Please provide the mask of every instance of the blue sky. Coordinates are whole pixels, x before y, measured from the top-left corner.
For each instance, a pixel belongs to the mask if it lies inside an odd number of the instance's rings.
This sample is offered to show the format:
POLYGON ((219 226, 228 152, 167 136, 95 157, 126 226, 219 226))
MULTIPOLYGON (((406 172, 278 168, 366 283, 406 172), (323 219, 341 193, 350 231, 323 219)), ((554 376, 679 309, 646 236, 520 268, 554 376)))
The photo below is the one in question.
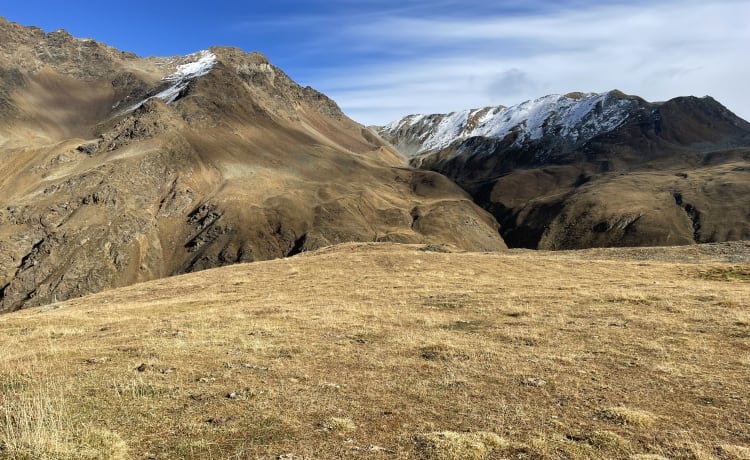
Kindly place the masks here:
POLYGON ((36 25, 48 31, 64 28, 76 36, 91 38, 144 56, 186 54, 215 45, 232 45, 248 51, 260 51, 302 85, 310 85, 334 98, 349 116, 364 124, 381 124, 411 113, 442 112, 491 105, 510 105, 548 94, 576 91, 601 92, 616 88, 655 101, 682 95, 711 95, 741 116, 750 120, 750 26, 750 0, 715 0, 710 2, 690 0, 570 0, 552 1, 356 0, 243 2, 216 0, 210 2, 142 0, 114 4, 86 1, 36 1, 0 0, 0 15, 25 25, 36 25))

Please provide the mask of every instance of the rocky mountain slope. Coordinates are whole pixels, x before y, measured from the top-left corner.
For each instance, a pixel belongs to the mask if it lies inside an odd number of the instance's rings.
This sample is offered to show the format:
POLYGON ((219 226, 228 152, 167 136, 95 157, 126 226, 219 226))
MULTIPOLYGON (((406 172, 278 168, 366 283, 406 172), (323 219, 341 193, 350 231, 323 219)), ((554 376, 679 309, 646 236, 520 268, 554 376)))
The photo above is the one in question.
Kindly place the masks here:
POLYGON ((511 107, 494 107, 440 115, 411 115, 379 129, 379 133, 410 159, 412 165, 440 172, 454 179, 499 220, 504 238, 510 246, 553 249, 615 246, 672 245, 750 239, 750 129, 750 125, 710 98, 683 97, 656 104, 614 90, 604 94, 584 94, 552 95, 511 107))
POLYGON ((64 31, 48 32, 0 20, 0 312, 30 306, 160 277, 234 263, 275 258, 344 241, 382 241, 449 244, 471 250, 497 250, 505 247, 492 216, 474 204, 463 190, 438 173, 412 170, 385 142, 345 116, 333 101, 311 88, 299 86, 260 54, 219 47, 182 57, 144 59, 91 40, 76 39, 64 31))

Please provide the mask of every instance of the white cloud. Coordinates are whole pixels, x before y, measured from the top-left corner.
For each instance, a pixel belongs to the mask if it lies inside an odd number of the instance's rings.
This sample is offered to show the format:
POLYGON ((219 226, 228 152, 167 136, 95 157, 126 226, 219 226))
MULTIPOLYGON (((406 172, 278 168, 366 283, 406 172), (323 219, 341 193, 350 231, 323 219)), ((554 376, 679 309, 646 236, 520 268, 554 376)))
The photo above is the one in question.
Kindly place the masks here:
POLYGON ((473 18, 423 17, 419 18, 390 15, 371 16, 365 21, 351 20, 332 37, 351 49, 387 57, 386 62, 374 58, 366 66, 360 63, 323 70, 308 77, 315 86, 335 99, 350 116, 365 124, 381 124, 410 113, 441 112, 498 104, 510 105, 551 93, 606 91, 614 88, 652 100, 662 100, 681 95, 711 95, 744 118, 750 118, 750 61, 747 57, 750 35, 746 22, 750 15, 750 2, 725 0, 706 2, 670 0, 633 5, 617 4, 601 6, 579 3, 575 9, 545 10, 537 14, 489 15, 473 18))

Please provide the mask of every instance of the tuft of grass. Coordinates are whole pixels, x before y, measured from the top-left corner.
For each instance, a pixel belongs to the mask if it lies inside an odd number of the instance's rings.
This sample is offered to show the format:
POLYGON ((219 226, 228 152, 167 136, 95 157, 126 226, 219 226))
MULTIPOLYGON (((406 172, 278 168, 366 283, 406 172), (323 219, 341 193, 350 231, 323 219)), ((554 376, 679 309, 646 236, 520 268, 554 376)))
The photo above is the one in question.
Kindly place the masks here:
POLYGON ((467 354, 452 348, 444 344, 435 344, 429 346, 421 347, 419 351, 422 359, 430 361, 468 361, 470 358, 467 354))
POLYGON ((688 437, 682 441, 674 442, 670 449, 665 453, 671 458, 684 458, 692 460, 718 460, 717 456, 712 453, 713 449, 706 446, 688 437))
POLYGON ((7 374, 3 375, 0 375, 0 394, 9 393, 17 393, 22 391, 28 386, 30 379, 24 375, 16 374, 7 374))
POLYGON ((625 439, 616 433, 606 430, 599 431, 595 431, 579 438, 591 446, 597 449, 607 451, 627 451, 630 447, 630 443, 625 439))
POLYGON ((323 423, 321 428, 326 431, 338 434, 343 434, 352 432, 356 430, 356 424, 349 418, 331 417, 323 423))
POLYGON ((722 458, 726 458, 732 460, 746 460, 750 459, 750 447, 736 445, 724 444, 719 447, 719 449, 722 455, 722 458))
POLYGON ((488 458, 494 452, 506 447, 510 444, 495 433, 485 432, 464 433, 449 431, 418 434, 415 438, 416 447, 420 456, 427 460, 482 460, 488 458))
POLYGON ((463 296, 452 294, 435 294, 427 296, 421 300, 424 307, 441 310, 456 310, 464 308, 467 301, 467 298, 463 296))
POLYGON ((527 317, 531 316, 531 315, 528 309, 516 308, 505 312, 505 315, 512 318, 520 318, 527 317))
POLYGON ((734 267, 727 267, 713 268, 701 272, 699 276, 703 279, 715 281, 750 281, 750 267, 732 266, 734 267))
POLYGON ((600 413, 601 418, 615 424, 626 425, 642 428, 648 428, 654 425, 656 421, 656 417, 652 414, 646 411, 619 406, 610 408, 603 409, 600 413))
POLYGON ((75 454, 73 458, 97 460, 124 460, 130 458, 128 446, 119 434, 103 428, 89 426, 85 426, 77 433, 77 437, 79 444, 76 448, 75 454))
POLYGON ((626 292, 609 293, 602 297, 603 302, 615 304, 626 304, 640 306, 649 306, 659 302, 661 299, 656 296, 646 296, 636 291, 637 292, 624 291, 626 292))
POLYGON ((116 383, 111 385, 118 397, 124 397, 136 399, 140 398, 163 397, 168 397, 174 393, 174 389, 160 387, 146 381, 142 377, 137 377, 122 383, 116 383))
POLYGON ((459 320, 448 324, 440 326, 442 329, 450 331, 457 331, 461 332, 474 333, 484 328, 490 327, 488 321, 476 320, 459 320))
POLYGON ((129 458, 128 444, 116 433, 102 428, 87 426, 76 426, 71 415, 67 409, 66 401, 60 392, 55 390, 59 384, 40 377, 34 384, 33 392, 27 390, 22 393, 5 392, 1 407, 3 415, 0 419, 0 458, 24 460, 40 459, 113 460, 123 460, 129 458))
POLYGON ((63 410, 64 404, 61 396, 54 391, 55 387, 48 382, 42 383, 41 378, 31 390, 28 386, 18 387, 9 386, 5 390, 1 401, 3 415, 0 419, 0 445, 2 449, 0 453, 11 458, 27 459, 51 457, 63 455, 69 450, 64 438, 66 421, 63 410))

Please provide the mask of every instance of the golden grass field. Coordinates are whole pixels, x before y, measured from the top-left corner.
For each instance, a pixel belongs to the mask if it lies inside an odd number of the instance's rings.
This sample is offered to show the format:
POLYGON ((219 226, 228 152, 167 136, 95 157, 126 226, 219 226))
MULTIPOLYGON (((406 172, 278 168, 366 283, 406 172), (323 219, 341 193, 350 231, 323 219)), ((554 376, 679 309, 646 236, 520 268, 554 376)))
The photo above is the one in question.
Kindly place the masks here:
POLYGON ((493 253, 446 253, 442 247, 377 244, 347 244, 280 260, 228 267, 156 281, 0 316, 0 458, 39 459, 340 459, 477 459, 514 458, 750 459, 750 244, 731 245, 732 258, 691 248, 562 252, 509 251, 493 253))

